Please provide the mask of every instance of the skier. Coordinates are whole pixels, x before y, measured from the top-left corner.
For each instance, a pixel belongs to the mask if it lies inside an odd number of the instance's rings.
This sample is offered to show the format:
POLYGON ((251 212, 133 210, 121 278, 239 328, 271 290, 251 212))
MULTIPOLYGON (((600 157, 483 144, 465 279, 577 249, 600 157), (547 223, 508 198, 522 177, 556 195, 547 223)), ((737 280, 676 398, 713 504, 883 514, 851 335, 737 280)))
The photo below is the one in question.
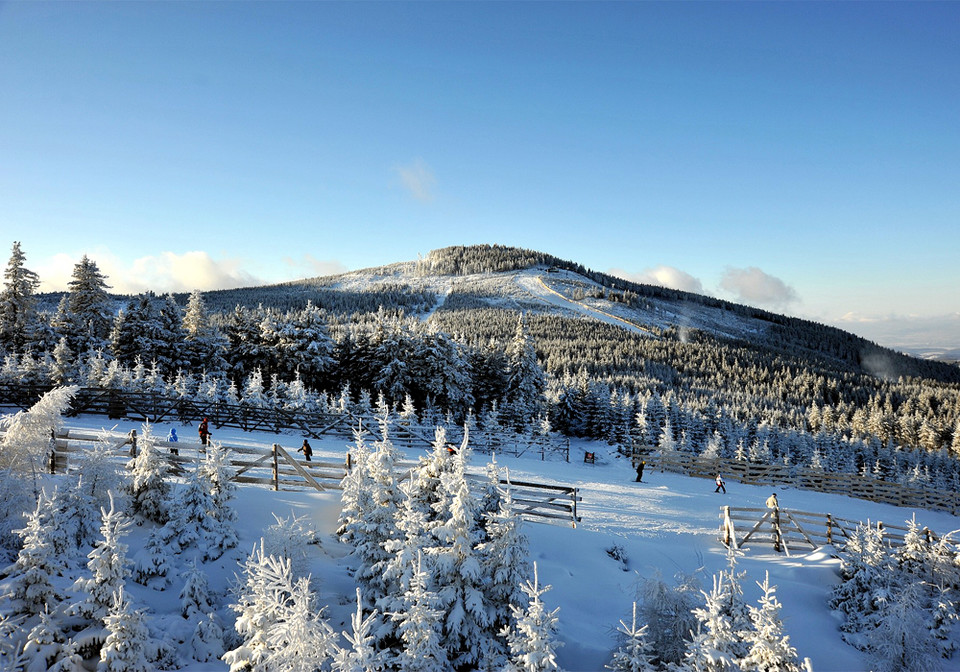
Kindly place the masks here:
POLYGON ((645 465, 645 461, 641 460, 636 468, 636 482, 642 482, 642 476, 644 471, 645 465))
POLYGON ((766 507, 770 509, 778 509, 779 507, 778 501, 776 493, 773 493, 765 502, 766 507))
POLYGON ((307 462, 311 461, 311 457, 313 453, 312 448, 309 443, 307 439, 304 439, 302 446, 298 450, 297 452, 302 452, 304 455, 307 462))
POLYGON ((208 445, 209 438, 211 435, 208 424, 208 419, 204 417, 198 427, 198 432, 200 439, 201 444, 204 446, 208 445))
POLYGON ((723 478, 721 474, 718 473, 716 477, 716 486, 715 492, 722 492, 726 495, 725 482, 723 478))
MULTIPOLYGON (((171 428, 170 432, 166 440, 170 443, 178 443, 178 436, 175 428, 171 428)), ((179 451, 178 447, 171 446, 169 449, 169 452, 174 455, 179 455, 179 451)))

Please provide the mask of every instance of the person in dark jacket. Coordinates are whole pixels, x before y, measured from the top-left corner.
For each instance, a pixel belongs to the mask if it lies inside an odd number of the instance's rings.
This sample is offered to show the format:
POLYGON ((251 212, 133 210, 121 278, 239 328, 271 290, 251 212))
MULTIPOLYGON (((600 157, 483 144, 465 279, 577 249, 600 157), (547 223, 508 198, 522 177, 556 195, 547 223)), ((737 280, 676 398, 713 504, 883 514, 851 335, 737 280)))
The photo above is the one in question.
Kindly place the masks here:
POLYGON ((313 453, 312 448, 309 443, 307 439, 304 439, 302 446, 298 450, 297 452, 301 452, 305 455, 305 460, 309 462, 313 453))
POLYGON ((200 441, 203 446, 207 446, 209 441, 211 434, 209 430, 208 420, 207 418, 203 418, 198 428, 198 432, 200 439, 200 441))
POLYGON ((645 466, 645 461, 641 460, 638 464, 636 468, 636 482, 642 482, 642 478, 645 466))

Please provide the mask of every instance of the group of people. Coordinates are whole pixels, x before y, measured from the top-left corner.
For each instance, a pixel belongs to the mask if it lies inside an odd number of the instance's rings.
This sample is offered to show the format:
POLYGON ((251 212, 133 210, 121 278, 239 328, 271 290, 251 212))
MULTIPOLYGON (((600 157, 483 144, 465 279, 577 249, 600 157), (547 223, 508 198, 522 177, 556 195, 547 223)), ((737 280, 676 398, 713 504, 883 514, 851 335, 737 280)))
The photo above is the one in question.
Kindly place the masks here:
MULTIPOLYGON (((715 480, 716 485, 715 492, 726 494, 725 481, 721 473, 718 473, 715 480)), ((636 464, 636 482, 642 482, 642 478, 646 463, 643 459, 636 464)), ((776 493, 773 493, 765 502, 766 507, 772 509, 779 509, 779 505, 776 493)))

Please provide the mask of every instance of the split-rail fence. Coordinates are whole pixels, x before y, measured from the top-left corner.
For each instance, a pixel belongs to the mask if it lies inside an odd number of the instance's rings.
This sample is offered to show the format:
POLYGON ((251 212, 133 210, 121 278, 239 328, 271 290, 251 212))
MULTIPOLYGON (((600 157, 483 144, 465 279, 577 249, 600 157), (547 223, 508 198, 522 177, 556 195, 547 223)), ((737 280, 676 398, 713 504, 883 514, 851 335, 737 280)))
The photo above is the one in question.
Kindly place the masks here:
MULTIPOLYGON (((335 462, 299 459, 275 442, 269 447, 258 444, 220 446, 229 451, 229 463, 234 472, 233 481, 240 483, 269 486, 276 490, 295 488, 312 488, 321 492, 341 489, 343 479, 352 467, 351 453, 346 453, 343 462, 335 462)), ((515 511, 526 519, 542 522, 568 523, 575 527, 581 519, 576 506, 582 499, 577 488, 563 485, 511 480, 510 485, 515 511)), ((104 443, 119 457, 130 457, 135 451, 128 434, 113 432, 92 432, 88 430, 66 429, 53 438, 45 467, 52 473, 67 473, 71 467, 70 455, 88 450, 98 443, 104 443)), ((196 441, 171 442, 154 438, 154 443, 171 465, 175 474, 180 474, 202 457, 203 447, 196 441)), ((401 462, 396 466, 401 478, 407 478, 415 462, 401 462)), ((483 477, 468 475, 470 482, 478 487, 485 483, 483 477)))

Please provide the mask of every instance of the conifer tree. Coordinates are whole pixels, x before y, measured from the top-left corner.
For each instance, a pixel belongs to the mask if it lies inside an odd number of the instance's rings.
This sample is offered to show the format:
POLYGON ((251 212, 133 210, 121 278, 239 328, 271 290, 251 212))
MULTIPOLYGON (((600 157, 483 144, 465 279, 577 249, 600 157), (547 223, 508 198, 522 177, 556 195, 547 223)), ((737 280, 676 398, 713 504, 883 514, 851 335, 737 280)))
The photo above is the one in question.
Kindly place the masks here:
POLYGON ((19 241, 14 241, 11 256, 4 274, 4 286, 0 293, 0 345, 12 353, 24 350, 32 340, 39 325, 36 307, 37 299, 35 294, 40 283, 38 275, 24 266, 25 256, 21 249, 19 241))
POLYGON ((398 672, 446 672, 450 665, 446 654, 441 645, 440 619, 444 612, 437 608, 438 596, 429 586, 429 573, 423 567, 423 556, 419 553, 414 562, 412 575, 408 586, 398 602, 396 611, 390 613, 391 619, 396 622, 397 635, 402 645, 394 661, 398 672))
POLYGON ((46 494, 41 491, 36 507, 27 519, 27 527, 14 531, 22 538, 22 546, 13 567, 14 573, 12 584, 11 597, 19 602, 16 612, 33 615, 42 614, 48 606, 55 606, 64 597, 54 586, 52 580, 61 564, 55 556, 51 536, 55 529, 53 522, 56 512, 50 499, 46 494))
POLYGON ((351 616, 351 632, 342 632, 348 646, 336 650, 332 668, 334 672, 380 672, 385 666, 381 656, 374 647, 375 638, 372 633, 377 617, 377 611, 371 612, 367 617, 363 616, 363 602, 360 588, 357 588, 357 609, 351 616))
POLYGON ((556 659, 556 651, 562 644, 556 637, 559 607, 551 611, 547 610, 541 599, 542 595, 551 589, 550 585, 539 587, 537 564, 533 564, 533 582, 527 581, 522 589, 529 599, 526 607, 512 606, 515 625, 506 632, 510 656, 505 672, 543 672, 560 669, 556 659))
POLYGON ((148 662, 145 652, 150 640, 149 633, 143 612, 134 609, 121 583, 113 594, 113 603, 104 620, 107 636, 100 653, 100 660, 97 667, 97 672, 150 672, 154 667, 148 662))
POLYGON ((179 594, 181 615, 188 620, 197 618, 209 613, 214 606, 209 591, 207 573, 197 566, 195 558, 188 561, 187 569, 182 573, 184 580, 184 585, 179 594))
POLYGON ((653 657, 650 644, 647 639, 647 625, 637 626, 637 603, 633 602, 633 606, 631 623, 629 626, 621 619, 619 631, 623 637, 623 641, 613 655, 612 662, 604 667, 618 672, 655 672, 656 668, 652 661, 653 657))
POLYGON ((230 502, 236 493, 236 484, 232 482, 233 471, 229 462, 229 451, 225 449, 217 442, 209 442, 204 461, 197 468, 198 474, 208 492, 210 505, 206 518, 202 521, 206 534, 206 560, 218 559, 227 549, 236 547, 238 540, 235 524, 237 515, 230 502))
POLYGON ((309 587, 309 577, 304 577, 292 584, 289 595, 282 603, 278 620, 268 627, 266 640, 269 653, 264 662, 265 669, 282 670, 289 672, 314 672, 325 667, 326 663, 331 660, 336 650, 336 635, 325 619, 323 610, 317 608, 315 596, 309 587))
POLYGON ((537 417, 543 404, 543 394, 546 387, 546 377, 537 360, 536 354, 522 312, 518 318, 517 324, 513 339, 507 349, 507 368, 509 373, 504 398, 503 411, 509 423, 517 430, 523 430, 533 418, 537 417))
POLYGON ((168 502, 170 486, 166 479, 170 469, 168 462, 159 452, 149 423, 144 423, 138 442, 138 453, 127 465, 131 473, 130 490, 132 512, 148 520, 162 525, 168 520, 168 502))
POLYGON ((113 300, 107 292, 110 288, 106 283, 106 278, 100 271, 95 261, 85 255, 74 267, 64 310, 58 311, 58 325, 74 352, 81 353, 107 347, 113 319, 113 300))
POLYGON ((116 509, 113 492, 109 492, 110 509, 102 508, 101 542, 88 554, 89 561, 87 565, 90 576, 77 578, 73 586, 73 590, 83 595, 82 600, 74 605, 71 611, 94 621, 103 621, 114 605, 114 595, 124 584, 130 573, 126 556, 128 545, 120 540, 131 526, 131 521, 123 512, 116 509))
POLYGON ((796 649, 789 644, 789 637, 784 634, 780 614, 781 606, 776 596, 776 587, 769 583, 769 572, 763 582, 757 584, 763 592, 759 602, 759 607, 749 607, 754 627, 742 635, 750 647, 749 653, 740 661, 740 667, 760 672, 801 672, 802 668, 798 659, 796 649))

